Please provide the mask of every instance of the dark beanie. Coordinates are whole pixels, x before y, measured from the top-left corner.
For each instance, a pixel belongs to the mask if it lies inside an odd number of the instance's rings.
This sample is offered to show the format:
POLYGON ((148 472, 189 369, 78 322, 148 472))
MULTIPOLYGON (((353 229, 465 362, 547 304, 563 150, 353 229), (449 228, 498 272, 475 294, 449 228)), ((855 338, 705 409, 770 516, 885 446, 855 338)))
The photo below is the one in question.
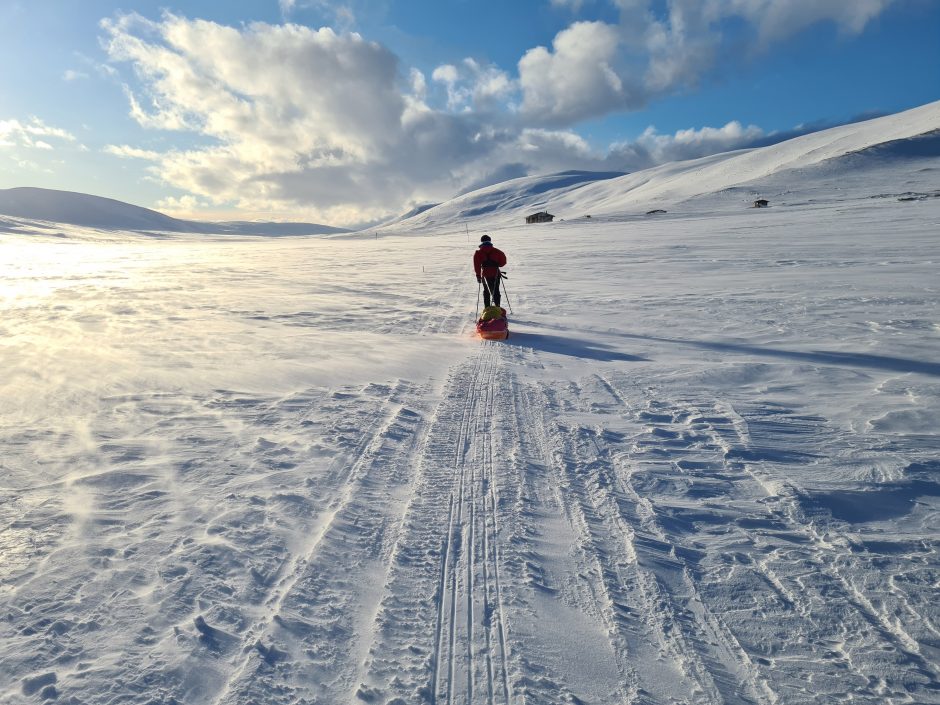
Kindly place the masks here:
POLYGON ((488 235, 483 235, 481 238, 481 242, 490 242, 491 240, 490 236, 488 235))

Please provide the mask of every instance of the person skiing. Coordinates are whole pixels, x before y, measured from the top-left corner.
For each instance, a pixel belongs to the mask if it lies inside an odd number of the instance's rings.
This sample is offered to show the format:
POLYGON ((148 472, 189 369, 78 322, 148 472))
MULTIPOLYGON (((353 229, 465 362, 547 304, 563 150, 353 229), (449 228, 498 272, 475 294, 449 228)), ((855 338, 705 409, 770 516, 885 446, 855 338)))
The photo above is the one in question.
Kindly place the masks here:
POLYGON ((505 266, 507 261, 506 255, 492 244, 490 235, 482 235, 480 244, 474 254, 473 264, 478 283, 483 283, 484 306, 488 308, 491 304, 491 294, 493 305, 500 306, 501 295, 500 290, 500 282, 501 276, 499 268, 505 266))

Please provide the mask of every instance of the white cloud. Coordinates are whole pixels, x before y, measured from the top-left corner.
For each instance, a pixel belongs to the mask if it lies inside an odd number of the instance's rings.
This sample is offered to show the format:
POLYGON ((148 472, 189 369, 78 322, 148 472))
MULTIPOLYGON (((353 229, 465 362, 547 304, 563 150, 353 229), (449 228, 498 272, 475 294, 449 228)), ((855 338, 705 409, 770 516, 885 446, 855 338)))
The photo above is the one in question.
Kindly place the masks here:
POLYGON ((130 61, 143 81, 144 91, 127 90, 133 117, 144 127, 195 132, 213 140, 214 146, 164 153, 158 166, 164 181, 217 202, 232 200, 276 200, 285 196, 279 185, 281 179, 328 169, 361 172, 356 179, 364 179, 368 168, 388 157, 389 149, 401 141, 402 119, 407 103, 400 89, 397 58, 385 49, 354 34, 339 35, 327 27, 318 31, 295 25, 274 26, 257 23, 241 29, 168 15, 158 24, 132 14, 102 24, 108 35, 107 49, 113 60, 130 61))
POLYGON ((636 141, 612 144, 606 159, 611 168, 629 171, 639 170, 667 162, 686 160, 753 146, 768 136, 760 127, 752 125, 745 127, 737 121, 732 121, 720 128, 708 127, 680 130, 671 135, 659 134, 654 127, 648 127, 636 141))
POLYGON ((191 132, 207 145, 158 154, 128 146, 108 148, 111 154, 155 160, 155 171, 163 182, 214 204, 234 202, 251 211, 293 210, 314 203, 322 220, 344 218, 359 221, 393 212, 408 199, 440 199, 451 195, 471 173, 492 168, 477 163, 503 159, 501 150, 516 139, 519 130, 495 126, 469 109, 499 100, 510 91, 510 78, 495 68, 468 61, 434 71, 433 80, 453 83, 455 114, 437 111, 427 106, 427 84, 422 72, 401 70, 396 55, 354 33, 339 34, 328 28, 315 30, 295 25, 253 24, 239 29, 166 14, 158 23, 132 14, 102 23, 111 61, 131 63, 140 87, 126 87, 131 116, 146 128, 191 132))
POLYGON ((446 64, 437 67, 432 73, 432 79, 439 82, 447 84, 454 84, 458 79, 459 75, 456 67, 450 64, 446 64))
POLYGON ((179 217, 187 217, 211 206, 211 204, 189 195, 184 195, 180 197, 175 197, 169 196, 158 201, 155 206, 158 210, 172 216, 179 217))
POLYGON ((143 120, 155 118, 170 129, 196 129, 217 139, 250 150, 259 139, 279 148, 274 160, 299 148, 309 153, 345 154, 363 158, 394 132, 404 103, 398 86, 397 59, 391 52, 354 34, 339 35, 327 27, 318 31, 295 25, 273 26, 255 23, 242 31, 208 22, 167 16, 163 23, 146 27, 161 34, 163 43, 146 43, 129 32, 133 18, 107 26, 112 38, 108 48, 113 58, 132 61, 149 85, 149 106, 138 102, 134 114, 143 120))
POLYGON ((43 121, 33 116, 28 122, 22 122, 16 119, 0 120, 0 147, 13 147, 17 146, 47 150, 54 149, 48 141, 39 138, 45 138, 70 142, 75 142, 75 136, 63 129, 46 125, 43 121))
MULTIPOLYGON (((438 66, 428 77, 417 69, 400 66, 397 55, 355 33, 258 23, 233 27, 166 14, 157 22, 130 14, 102 22, 104 45, 113 64, 130 64, 135 80, 125 77, 130 116, 147 129, 189 133, 193 146, 157 152, 132 145, 108 146, 108 154, 153 162, 148 171, 162 182, 212 207, 232 205, 273 218, 306 218, 337 225, 354 225, 398 211, 404 203, 439 201, 466 187, 504 174, 541 173, 571 169, 631 169, 745 146, 767 136, 758 128, 737 123, 661 135, 651 128, 638 141, 597 152, 570 128, 577 121, 636 106, 653 97, 694 81, 707 67, 719 45, 719 18, 733 16, 762 21, 758 9, 773 0, 671 0, 668 15, 656 17, 648 0, 616 0, 626 23, 576 22, 556 36, 552 46, 531 48, 520 61, 518 80, 498 67, 471 58, 438 66)), ((863 15, 838 15, 850 26, 863 15)), ((12 139, 0 127, 0 143, 12 139)))
POLYGON ((549 123, 570 124, 584 118, 629 104, 634 89, 615 68, 619 41, 616 27, 600 22, 578 22, 559 33, 554 39, 552 52, 542 46, 531 49, 520 59, 518 67, 523 95, 522 112, 531 119, 549 123))
POLYGON ((410 71, 411 87, 412 95, 416 100, 425 101, 427 94, 427 83, 424 74, 419 70, 413 67, 410 71))
POLYGON ((493 65, 483 66, 470 57, 463 61, 463 65, 469 74, 472 85, 471 91, 474 107, 481 109, 490 109, 510 97, 516 89, 516 85, 506 72, 493 65))
POLYGON ((831 21, 842 31, 849 34, 857 34, 896 0, 853 0, 849 2, 842 0, 708 0, 708 13, 715 17, 738 16, 754 24, 758 29, 760 38, 766 43, 790 36, 818 22, 831 21))
POLYGON ((151 161, 160 161, 162 154, 151 150, 146 150, 126 145, 117 146, 115 145, 108 145, 103 150, 105 153, 122 158, 130 158, 141 159, 151 161))
MULTIPOLYGON (((737 27, 734 42, 738 62, 817 23, 832 22, 842 33, 857 34, 896 0, 681 0, 608 0, 620 13, 619 23, 576 22, 556 35, 551 48, 541 46, 530 49, 519 61, 518 70, 523 93, 522 110, 529 120, 562 125, 624 109, 638 109, 651 99, 693 86, 714 67, 729 41, 729 25, 737 27)), ((575 0, 552 0, 552 4, 568 6, 577 13, 583 4, 575 0)))
POLYGON ((466 58, 459 65, 445 64, 437 67, 432 73, 432 80, 443 85, 447 93, 447 109, 452 111, 491 110, 499 108, 505 101, 511 97, 516 88, 515 84, 504 71, 493 65, 482 65, 474 59, 466 58))
POLYGON ((518 139, 518 144, 521 149, 530 155, 534 152, 540 152, 553 156, 560 153, 566 155, 567 158, 576 157, 584 159, 594 159, 596 158, 585 139, 573 132, 531 128, 523 130, 518 139))
POLYGON ((453 65, 448 64, 439 66, 432 72, 432 80, 445 86, 447 93, 447 106, 449 110, 456 110, 465 107, 468 100, 471 94, 467 89, 458 86, 459 76, 458 69, 453 65))

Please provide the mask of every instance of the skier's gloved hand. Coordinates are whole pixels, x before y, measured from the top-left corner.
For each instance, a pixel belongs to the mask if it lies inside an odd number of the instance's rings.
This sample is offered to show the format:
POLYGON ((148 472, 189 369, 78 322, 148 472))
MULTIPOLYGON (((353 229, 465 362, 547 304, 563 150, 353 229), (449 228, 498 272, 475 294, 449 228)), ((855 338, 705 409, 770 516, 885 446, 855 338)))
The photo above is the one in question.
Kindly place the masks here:
POLYGON ((478 282, 478 283, 482 283, 482 278, 481 276, 477 276, 476 278, 478 282))

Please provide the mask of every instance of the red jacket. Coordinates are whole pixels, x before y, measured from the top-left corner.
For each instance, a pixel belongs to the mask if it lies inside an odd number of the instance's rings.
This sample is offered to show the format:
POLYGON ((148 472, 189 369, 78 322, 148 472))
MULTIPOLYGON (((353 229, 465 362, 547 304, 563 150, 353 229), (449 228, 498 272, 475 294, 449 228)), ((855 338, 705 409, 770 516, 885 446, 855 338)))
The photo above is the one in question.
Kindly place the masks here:
POLYGON ((499 273, 499 267, 505 266, 507 262, 506 255, 500 250, 496 248, 489 243, 482 243, 474 254, 473 263, 476 276, 491 277, 496 277, 499 273))

